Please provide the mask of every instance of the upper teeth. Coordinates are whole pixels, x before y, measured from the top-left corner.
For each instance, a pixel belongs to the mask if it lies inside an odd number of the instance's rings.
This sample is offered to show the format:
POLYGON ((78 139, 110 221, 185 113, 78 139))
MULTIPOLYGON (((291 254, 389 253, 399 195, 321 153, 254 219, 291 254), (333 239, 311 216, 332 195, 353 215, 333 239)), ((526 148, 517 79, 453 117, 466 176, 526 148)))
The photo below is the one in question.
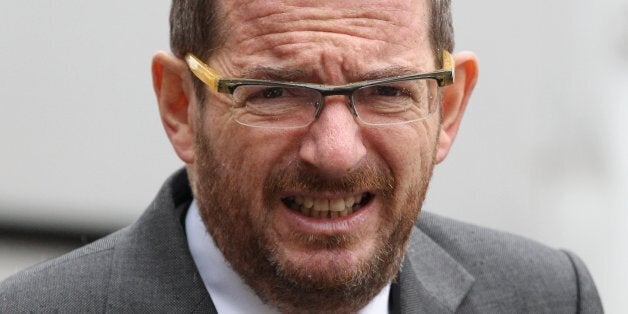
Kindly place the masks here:
POLYGON ((345 216, 352 213, 354 209, 353 207, 361 202, 363 198, 363 194, 359 194, 342 198, 327 199, 325 198, 317 198, 298 196, 293 198, 296 209, 300 210, 303 214, 314 217, 330 217, 332 218, 345 216))

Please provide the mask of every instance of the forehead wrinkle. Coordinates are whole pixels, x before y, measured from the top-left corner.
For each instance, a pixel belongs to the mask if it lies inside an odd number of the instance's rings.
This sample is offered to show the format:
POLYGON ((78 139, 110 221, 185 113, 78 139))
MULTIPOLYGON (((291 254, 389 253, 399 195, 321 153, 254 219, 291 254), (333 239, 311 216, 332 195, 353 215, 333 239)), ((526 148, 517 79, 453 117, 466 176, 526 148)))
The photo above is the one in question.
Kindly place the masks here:
MULTIPOLYGON (((409 45, 415 45, 416 41, 425 39, 421 31, 424 27, 416 24, 424 14, 408 14, 409 6, 393 8, 387 8, 380 5, 366 5, 361 3, 359 9, 351 8, 332 9, 328 7, 322 8, 309 7, 305 8, 278 4, 274 6, 264 5, 258 7, 254 1, 237 10, 230 11, 232 15, 230 33, 235 44, 246 53, 255 53, 268 47, 280 47, 305 39, 305 41, 320 41, 331 35, 335 37, 349 36, 362 38, 389 44, 391 38, 403 38, 403 41, 410 41, 409 45), (258 45, 264 41, 267 45, 258 45)), ((338 40, 346 40, 346 37, 338 40)))
POLYGON ((347 7, 343 7, 335 1, 333 2, 314 1, 314 5, 292 5, 280 3, 276 0, 270 6, 267 1, 253 1, 230 11, 227 15, 233 13, 234 17, 240 20, 241 23, 247 23, 253 21, 287 22, 293 20, 336 20, 344 18, 362 18, 374 20, 379 20, 392 22, 399 21, 401 17, 399 13, 411 11, 412 6, 383 7, 381 4, 368 4, 368 2, 361 2, 357 10, 354 3, 347 7))
POLYGON ((427 31, 429 24, 425 1, 409 3, 380 4, 376 1, 362 2, 357 6, 353 3, 338 1, 291 1, 287 4, 277 1, 236 1, 227 1, 223 20, 229 28, 229 38, 219 53, 235 74, 241 73, 240 77, 278 79, 284 81, 302 81, 339 84, 373 78, 419 71, 391 70, 365 75, 373 61, 375 67, 398 64, 411 67, 427 64, 429 60, 421 60, 423 55, 433 57, 424 50, 431 50, 427 31), (301 67, 307 67, 311 73, 290 71, 301 67), (271 65, 267 70, 262 67, 246 69, 256 64, 271 65), (340 72, 332 70, 336 66, 340 72), (311 7, 315 5, 328 7, 311 7))
MULTIPOLYGON (((319 20, 303 20, 288 22, 280 22, 276 23, 271 27, 257 27, 253 24, 243 31, 244 36, 237 38, 244 49, 245 53, 254 53, 259 50, 263 50, 264 46, 258 47, 255 45, 260 42, 265 42, 271 47, 279 47, 297 43, 309 42, 312 43, 329 42, 335 44, 336 40, 341 43, 352 38, 360 38, 381 44, 391 44, 390 39, 390 27, 382 27, 387 22, 359 19, 341 19, 329 20, 322 22, 319 20)), ((402 26, 393 28, 400 33, 407 33, 407 30, 402 30, 402 26)))

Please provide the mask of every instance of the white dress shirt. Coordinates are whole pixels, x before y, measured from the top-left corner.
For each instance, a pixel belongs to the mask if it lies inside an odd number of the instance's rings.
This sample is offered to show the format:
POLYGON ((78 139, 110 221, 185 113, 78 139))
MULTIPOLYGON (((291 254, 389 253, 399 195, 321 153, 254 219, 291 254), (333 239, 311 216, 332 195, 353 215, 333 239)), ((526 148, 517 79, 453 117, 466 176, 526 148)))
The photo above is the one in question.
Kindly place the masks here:
MULTIPOLYGON (((195 264, 219 314, 244 313, 274 314, 279 312, 276 308, 264 303, 231 267, 215 244, 213 239, 207 231, 198 211, 195 199, 191 205, 186 215, 185 224, 188 245, 195 264)), ((388 304, 390 283, 365 307, 358 312, 362 314, 377 314, 388 313, 388 304)))

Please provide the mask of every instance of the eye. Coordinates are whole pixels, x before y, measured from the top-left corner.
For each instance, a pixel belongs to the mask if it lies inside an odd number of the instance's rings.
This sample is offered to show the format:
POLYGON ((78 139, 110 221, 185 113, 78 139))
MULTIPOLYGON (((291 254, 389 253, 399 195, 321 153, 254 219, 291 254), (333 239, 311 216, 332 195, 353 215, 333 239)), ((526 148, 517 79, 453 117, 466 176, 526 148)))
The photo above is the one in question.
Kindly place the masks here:
POLYGON ((271 88, 267 88, 262 91, 261 92, 261 96, 264 98, 268 99, 273 98, 277 98, 282 96, 284 92, 284 89, 279 87, 273 87, 271 88))
POLYGON ((387 96, 391 97, 396 96, 402 96, 408 94, 403 89, 392 86, 377 86, 375 92, 376 96, 387 96))

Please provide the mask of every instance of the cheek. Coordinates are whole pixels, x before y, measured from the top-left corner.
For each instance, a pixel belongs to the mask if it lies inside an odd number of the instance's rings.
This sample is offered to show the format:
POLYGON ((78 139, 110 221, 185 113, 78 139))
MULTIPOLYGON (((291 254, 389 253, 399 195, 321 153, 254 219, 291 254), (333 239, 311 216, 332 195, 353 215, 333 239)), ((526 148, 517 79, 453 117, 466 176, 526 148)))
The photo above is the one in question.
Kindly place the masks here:
POLYGON ((426 175, 434 161, 434 155, 437 138, 437 122, 430 119, 418 123, 385 127, 378 127, 378 129, 369 130, 368 137, 371 138, 371 148, 378 156, 391 170, 397 181, 401 184, 408 184, 407 180, 412 180, 426 175))
POLYGON ((297 141, 292 134, 281 131, 243 126, 232 120, 226 121, 216 121, 213 127, 206 127, 204 132, 212 132, 212 145, 217 162, 227 176, 231 177, 239 187, 241 195, 250 197, 250 202, 261 202, 263 184, 273 169, 286 164, 292 148, 297 141))

